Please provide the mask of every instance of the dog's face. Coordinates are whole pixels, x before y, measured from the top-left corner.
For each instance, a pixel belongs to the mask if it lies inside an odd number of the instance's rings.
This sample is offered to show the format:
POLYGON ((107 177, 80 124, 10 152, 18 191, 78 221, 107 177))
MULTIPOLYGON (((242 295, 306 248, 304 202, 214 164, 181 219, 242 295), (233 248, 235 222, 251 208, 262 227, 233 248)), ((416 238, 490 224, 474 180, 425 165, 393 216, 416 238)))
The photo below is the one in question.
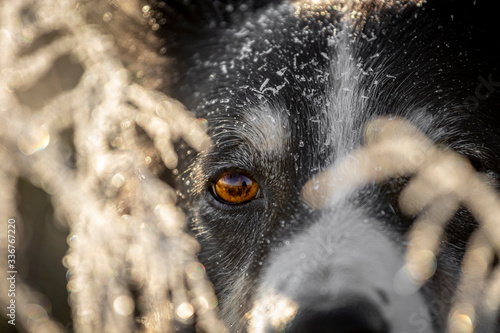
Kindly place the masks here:
POLYGON ((360 189, 339 194, 323 209, 313 209, 302 200, 301 190, 309 180, 362 145, 367 122, 378 115, 397 115, 413 123, 434 141, 470 157, 478 168, 495 176, 499 170, 498 149, 493 142, 499 138, 479 117, 479 112, 499 103, 492 91, 471 114, 463 101, 476 90, 478 75, 494 70, 477 61, 485 57, 473 53, 469 36, 461 41, 455 23, 419 3, 398 4, 375 2, 361 6, 336 4, 331 1, 268 4, 254 3, 247 13, 237 13, 229 20, 231 9, 223 12, 222 26, 190 34, 183 32, 176 64, 178 89, 171 93, 208 122, 208 132, 214 142, 213 151, 195 156, 188 150, 181 150, 182 170, 180 177, 181 197, 188 212, 191 227, 202 245, 200 258, 216 288, 223 317, 231 331, 245 331, 255 303, 274 293, 293 304, 294 319, 283 327, 289 332, 337 332, 437 332, 443 329, 458 277, 465 242, 476 223, 464 210, 450 222, 436 272, 430 282, 418 292, 407 285, 399 272, 404 265, 405 236, 413 221, 398 212, 397 198, 407 179, 388 179, 384 184, 368 184, 360 189))

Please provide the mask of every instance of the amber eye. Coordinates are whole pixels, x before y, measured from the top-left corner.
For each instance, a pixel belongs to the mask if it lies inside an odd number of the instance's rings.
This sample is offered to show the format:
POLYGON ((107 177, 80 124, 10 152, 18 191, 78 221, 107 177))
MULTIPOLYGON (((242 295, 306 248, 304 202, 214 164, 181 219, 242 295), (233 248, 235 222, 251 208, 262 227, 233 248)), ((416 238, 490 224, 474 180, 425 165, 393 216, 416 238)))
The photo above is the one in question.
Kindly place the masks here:
POLYGON ((255 198, 259 191, 259 185, 249 177, 237 172, 225 172, 213 183, 213 194, 221 201, 231 204, 240 204, 251 200, 255 198))

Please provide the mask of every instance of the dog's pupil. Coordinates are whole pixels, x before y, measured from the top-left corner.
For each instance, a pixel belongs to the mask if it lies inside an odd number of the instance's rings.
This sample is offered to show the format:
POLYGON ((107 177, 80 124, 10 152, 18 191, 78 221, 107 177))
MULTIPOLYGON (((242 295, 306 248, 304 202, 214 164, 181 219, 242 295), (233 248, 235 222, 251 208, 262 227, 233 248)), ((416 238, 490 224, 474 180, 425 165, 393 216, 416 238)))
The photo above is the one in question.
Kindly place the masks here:
POLYGON ((229 172, 221 175, 214 184, 214 193, 219 200, 228 203, 235 204, 244 203, 256 197, 259 187, 257 183, 248 177, 242 174, 233 172, 229 172))

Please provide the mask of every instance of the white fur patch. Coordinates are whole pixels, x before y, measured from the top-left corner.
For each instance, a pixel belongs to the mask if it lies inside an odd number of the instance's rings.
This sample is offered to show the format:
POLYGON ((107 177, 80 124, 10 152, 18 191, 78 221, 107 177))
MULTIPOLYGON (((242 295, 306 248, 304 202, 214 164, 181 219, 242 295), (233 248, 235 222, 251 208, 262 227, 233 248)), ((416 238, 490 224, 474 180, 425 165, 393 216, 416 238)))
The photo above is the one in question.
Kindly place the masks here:
POLYGON ((266 108, 266 110, 249 110, 249 112, 245 114, 244 118, 245 127, 242 128, 241 135, 249 141, 257 150, 262 152, 267 155, 277 155, 281 156, 285 154, 290 141, 290 131, 287 119, 282 116, 279 111, 270 106, 263 105, 257 108, 266 108))

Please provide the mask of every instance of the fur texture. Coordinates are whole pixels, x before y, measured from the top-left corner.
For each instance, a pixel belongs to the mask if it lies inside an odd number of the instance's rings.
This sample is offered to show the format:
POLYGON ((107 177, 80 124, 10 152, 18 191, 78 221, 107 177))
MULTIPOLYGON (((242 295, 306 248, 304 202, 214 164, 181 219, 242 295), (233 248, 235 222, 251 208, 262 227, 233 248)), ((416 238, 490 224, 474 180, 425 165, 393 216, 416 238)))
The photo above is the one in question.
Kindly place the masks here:
MULTIPOLYGON (((456 2, 328 1, 170 1, 149 3, 147 14, 155 36, 160 58, 166 59, 162 89, 182 102, 199 117, 207 120, 214 147, 212 152, 195 156, 183 144, 179 145, 180 162, 179 193, 190 219, 190 226, 202 244, 201 259, 218 293, 222 317, 232 332, 247 331, 248 315, 259 295, 270 290, 285 295, 299 305, 298 317, 287 328, 289 332, 320 331, 312 322, 329 322, 340 332, 438 332, 444 331, 450 303, 454 295, 465 243, 476 224, 465 210, 458 211, 447 229, 436 273, 428 284, 415 294, 404 296, 394 291, 393 278, 404 264, 405 234, 413 221, 401 215, 397 207, 397 197, 407 180, 389 180, 383 185, 368 185, 321 211, 312 210, 300 200, 302 186, 312 177, 362 145, 363 129, 368 121, 379 115, 393 115, 405 118, 422 130, 435 142, 467 156, 477 169, 499 180, 500 168, 500 125, 495 117, 500 111, 500 74, 497 55, 492 46, 498 33, 484 4, 459 6, 456 2), (213 195, 212 184, 221 173, 229 170, 250 174, 260 187, 260 196, 244 204, 230 205, 221 202, 213 195), (346 316, 324 315, 340 309, 348 309, 346 316), (349 326, 354 322, 366 322, 359 328, 349 326)), ((483 331, 490 331, 494 324, 485 322, 483 331)))

